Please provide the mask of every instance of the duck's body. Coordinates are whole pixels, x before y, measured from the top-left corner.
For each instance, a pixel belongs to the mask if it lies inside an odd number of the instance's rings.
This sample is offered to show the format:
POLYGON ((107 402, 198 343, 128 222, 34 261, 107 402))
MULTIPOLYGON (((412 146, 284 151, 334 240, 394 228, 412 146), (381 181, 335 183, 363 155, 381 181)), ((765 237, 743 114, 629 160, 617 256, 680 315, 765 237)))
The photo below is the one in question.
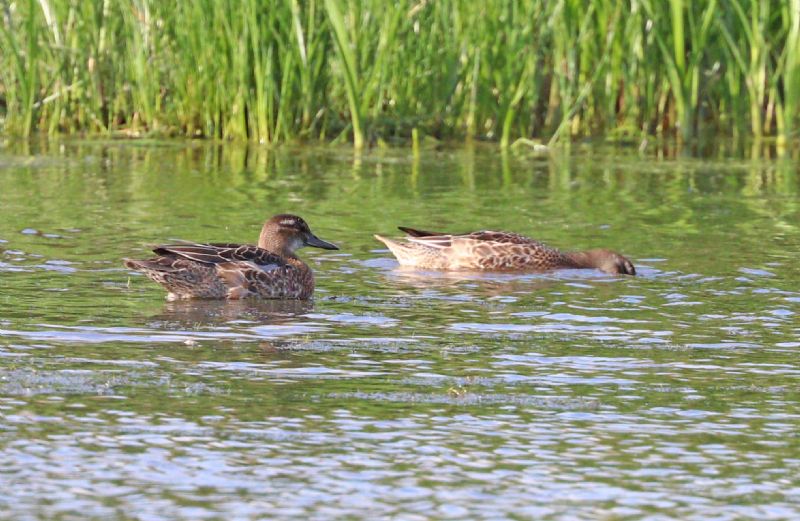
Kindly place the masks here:
POLYGON ((147 260, 124 260, 128 268, 143 272, 147 277, 161 285, 169 292, 167 298, 171 300, 191 298, 238 299, 252 296, 262 298, 308 299, 313 295, 314 279, 311 269, 299 258, 284 258, 256 246, 232 244, 185 244, 159 246, 153 250, 159 257, 147 260))
POLYGON ((515 233, 491 231, 480 231, 463 234, 451 234, 425 231, 404 227, 398 227, 407 234, 407 242, 399 242, 378 235, 374 236, 389 248, 401 265, 426 269, 445 270, 510 271, 542 272, 556 269, 575 268, 595 268, 611 274, 624 274, 635 275, 635 269, 631 262, 620 254, 604 249, 598 249, 579 252, 563 252, 535 240, 515 233))
POLYGON ((338 249, 335 245, 321 240, 312 234, 306 223, 300 217, 282 214, 275 216, 265 223, 260 236, 258 246, 222 243, 202 244, 191 243, 159 246, 153 250, 157 257, 146 260, 124 260, 125 265, 130 269, 143 272, 147 277, 163 286, 168 292, 167 299, 172 300, 194 298, 227 299, 239 299, 249 297, 269 299, 308 299, 314 294, 314 277, 310 268, 294 254, 295 250, 307 245, 327 249, 338 249))

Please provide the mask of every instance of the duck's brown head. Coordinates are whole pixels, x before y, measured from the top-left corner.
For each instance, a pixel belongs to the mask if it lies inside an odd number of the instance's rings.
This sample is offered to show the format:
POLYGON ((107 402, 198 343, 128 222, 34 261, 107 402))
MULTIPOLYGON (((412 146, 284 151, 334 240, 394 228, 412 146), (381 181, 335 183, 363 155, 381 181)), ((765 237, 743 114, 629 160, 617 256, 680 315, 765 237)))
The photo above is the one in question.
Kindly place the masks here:
POLYGON ((332 250, 339 250, 336 245, 320 239, 313 234, 305 221, 299 216, 288 214, 280 214, 274 216, 264 223, 259 239, 258 246, 273 252, 285 255, 292 255, 294 251, 305 246, 309 246, 332 250))
POLYGON ((576 254, 573 258, 581 265, 578 267, 594 268, 613 275, 621 274, 628 275, 636 275, 636 271, 634 265, 625 257, 613 251, 605 249, 593 249, 576 254))

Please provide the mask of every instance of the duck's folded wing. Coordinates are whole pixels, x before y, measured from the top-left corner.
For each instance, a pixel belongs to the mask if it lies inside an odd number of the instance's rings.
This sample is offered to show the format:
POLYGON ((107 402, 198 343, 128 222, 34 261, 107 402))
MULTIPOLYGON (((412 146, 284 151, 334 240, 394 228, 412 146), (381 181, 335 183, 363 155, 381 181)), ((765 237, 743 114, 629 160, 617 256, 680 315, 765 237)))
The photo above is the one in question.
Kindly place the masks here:
POLYGON ((431 248, 442 249, 451 247, 453 236, 451 235, 443 235, 419 236, 407 236, 406 238, 409 242, 422 245, 431 248))
POLYGON ((235 295, 240 298, 252 295, 293 298, 300 298, 304 291, 305 277, 310 277, 310 272, 304 273, 296 267, 288 263, 261 265, 248 261, 233 261, 215 265, 217 275, 224 281, 231 295, 235 295))
POLYGON ((247 262, 257 265, 261 269, 269 270, 273 267, 281 267, 286 265, 285 261, 279 256, 264 249, 251 245, 244 245, 225 243, 199 244, 190 243, 158 246, 153 250, 156 254, 164 256, 175 256, 206 264, 217 264, 235 262, 247 262))
POLYGON ((446 234, 426 236, 406 236, 408 241, 414 243, 437 249, 476 246, 480 244, 493 245, 519 245, 540 248, 544 246, 537 241, 514 233, 490 231, 487 230, 457 235, 446 234))
POLYGON ((402 226, 398 226, 398 230, 399 229, 408 235, 412 237, 440 236, 449 234, 445 233, 429 231, 421 230, 402 226))
POLYGON ((455 244, 493 243, 497 242, 502 243, 514 242, 515 235, 502 232, 483 231, 471 232, 473 233, 459 234, 415 235, 410 234, 405 238, 410 242, 438 249, 450 248, 455 244))
POLYGON ((485 230, 457 236, 457 238, 466 240, 493 243, 528 245, 539 245, 539 242, 524 236, 515 233, 507 232, 485 230))

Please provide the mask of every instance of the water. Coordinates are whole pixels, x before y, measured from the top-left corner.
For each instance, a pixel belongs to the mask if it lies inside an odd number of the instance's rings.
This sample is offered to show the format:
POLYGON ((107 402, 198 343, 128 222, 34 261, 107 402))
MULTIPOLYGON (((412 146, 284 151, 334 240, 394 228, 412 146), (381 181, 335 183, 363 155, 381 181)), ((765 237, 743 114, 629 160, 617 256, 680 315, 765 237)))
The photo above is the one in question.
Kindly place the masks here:
POLYGON ((549 156, 501 155, 493 148, 427 150, 416 160, 404 151, 375 151, 355 160, 348 149, 266 149, 186 143, 70 142, 29 148, 10 143, 0 150, 0 513, 7 519, 253 519, 257 518, 538 519, 787 519, 800 517, 800 330, 797 319, 800 308, 800 185, 794 161, 771 159, 736 159, 719 148, 712 159, 588 146, 549 156), (302 215, 320 237, 340 244, 342 251, 301 250, 318 276, 315 302, 165 302, 161 288, 121 267, 120 258, 147 255, 147 246, 171 239, 253 242, 265 217, 287 211, 302 215), (586 270, 536 275, 451 275, 400 270, 372 233, 393 234, 396 224, 457 231, 486 228, 515 230, 564 248, 613 247, 631 258, 642 276, 617 278, 586 270))

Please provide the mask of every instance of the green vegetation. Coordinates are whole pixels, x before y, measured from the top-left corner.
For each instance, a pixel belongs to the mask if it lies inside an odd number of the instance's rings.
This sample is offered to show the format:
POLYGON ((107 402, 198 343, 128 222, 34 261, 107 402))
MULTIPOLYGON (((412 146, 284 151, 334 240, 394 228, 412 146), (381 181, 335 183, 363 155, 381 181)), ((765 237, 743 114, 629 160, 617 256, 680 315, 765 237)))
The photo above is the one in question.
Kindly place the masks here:
POLYGON ((274 142, 301 139, 352 139, 357 148, 374 141, 430 134, 441 139, 471 137, 494 139, 506 147, 519 138, 555 139, 603 134, 621 137, 674 134, 685 139, 704 132, 789 138, 796 132, 800 107, 800 0, 486 0, 420 0, 388 2, 384 0, 193 0, 170 2, 155 0, 0 0, 0 129, 11 134, 91 132, 131 135, 177 135, 274 142))

